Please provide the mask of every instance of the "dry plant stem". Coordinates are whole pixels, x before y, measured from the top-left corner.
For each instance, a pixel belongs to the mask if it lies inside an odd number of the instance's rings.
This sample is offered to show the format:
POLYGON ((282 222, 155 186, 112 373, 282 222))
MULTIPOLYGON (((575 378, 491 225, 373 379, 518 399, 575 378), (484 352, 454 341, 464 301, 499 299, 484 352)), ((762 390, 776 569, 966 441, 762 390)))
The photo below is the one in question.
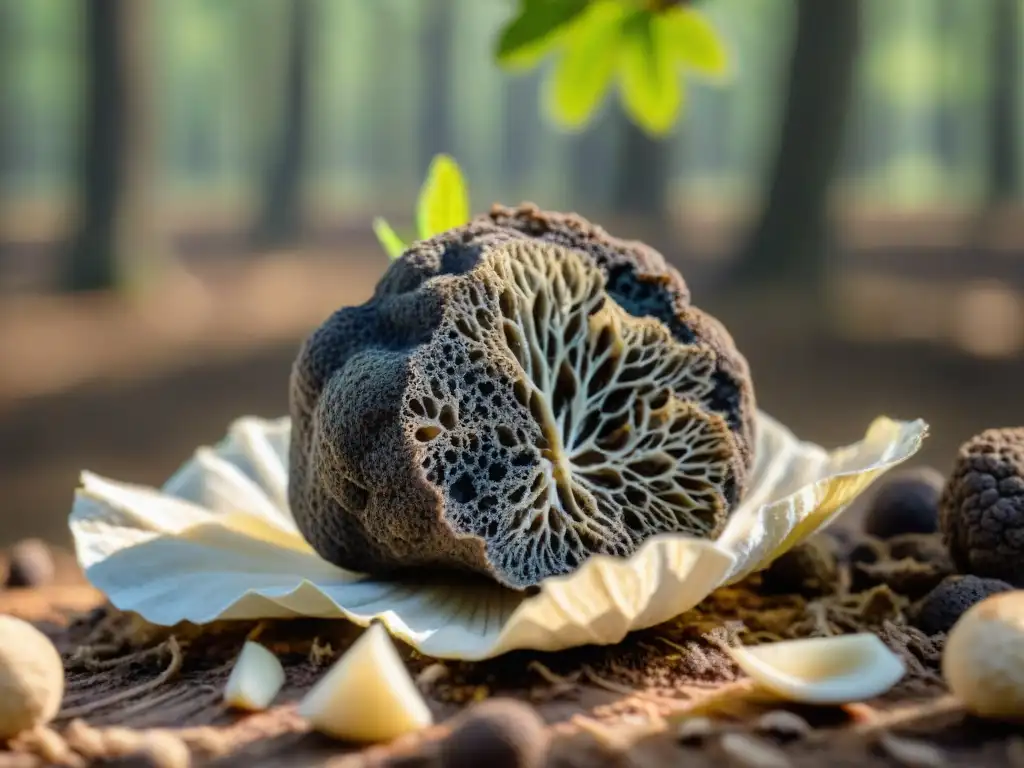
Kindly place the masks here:
POLYGON ((93 657, 84 656, 78 660, 88 671, 96 671, 113 668, 123 664, 133 662, 150 656, 157 655, 165 649, 165 643, 151 648, 145 649, 123 656, 99 660, 93 657))
POLYGON ((659 704, 669 704, 674 705, 678 703, 680 699, 659 696, 645 691, 639 691, 628 686, 615 683, 604 679, 599 676, 588 666, 584 665, 582 668, 582 673, 589 681, 602 688, 615 693, 647 700, 659 704))
MULTIPOLYGON (((905 726, 929 717, 963 711, 962 703, 954 696, 946 695, 934 700, 925 705, 914 705, 901 707, 885 712, 874 711, 872 718, 854 725, 846 731, 849 735, 864 736, 879 735, 887 731, 905 726)), ((835 733, 830 730, 821 730, 808 735, 807 739, 811 742, 820 742, 827 741, 835 737, 835 733)))
POLYGON ((170 651, 172 658, 167 668, 156 678, 148 682, 77 707, 65 709, 59 714, 59 718, 63 720, 85 716, 105 707, 125 701, 159 687, 171 679, 180 671, 184 658, 176 638, 172 636, 161 647, 165 645, 170 651))

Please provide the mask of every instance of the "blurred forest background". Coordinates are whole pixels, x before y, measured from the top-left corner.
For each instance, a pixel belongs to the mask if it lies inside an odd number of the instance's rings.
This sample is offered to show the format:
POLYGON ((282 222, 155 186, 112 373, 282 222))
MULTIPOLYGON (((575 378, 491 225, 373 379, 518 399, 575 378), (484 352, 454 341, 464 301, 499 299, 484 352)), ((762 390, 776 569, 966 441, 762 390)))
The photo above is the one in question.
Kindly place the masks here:
POLYGON ((369 224, 377 214, 410 232, 416 193, 432 156, 447 151, 459 161, 469 182, 474 209, 527 199, 549 209, 581 211, 616 234, 647 239, 684 272, 698 303, 723 319, 752 363, 760 404, 806 437, 830 446, 858 440, 873 416, 924 417, 934 428, 922 458, 946 470, 959 443, 980 428, 1024 422, 1024 55, 1024 0, 703 0, 695 5, 711 19, 732 54, 734 75, 722 85, 688 82, 684 115, 668 138, 653 138, 631 123, 612 97, 585 131, 568 133, 547 122, 539 102, 545 68, 513 76, 494 63, 495 38, 514 8, 508 0, 0 0, 0 544, 31 533, 61 539, 78 471, 83 468, 139 483, 159 483, 200 443, 216 440, 236 415, 286 413, 288 370, 299 342, 337 306, 364 301, 388 263, 369 224))

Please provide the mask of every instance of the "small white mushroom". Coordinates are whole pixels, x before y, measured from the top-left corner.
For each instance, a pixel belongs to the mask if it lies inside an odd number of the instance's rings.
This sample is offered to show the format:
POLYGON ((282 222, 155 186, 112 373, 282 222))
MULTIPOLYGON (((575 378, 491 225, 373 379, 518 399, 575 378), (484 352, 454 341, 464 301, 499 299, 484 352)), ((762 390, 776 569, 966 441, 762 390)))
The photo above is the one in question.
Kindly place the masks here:
POLYGON ((730 653, 740 668, 762 687, 781 698, 809 704, 837 704, 866 700, 885 693, 903 677, 905 670, 903 662, 875 635, 867 633, 831 637, 803 639, 748 647, 730 648, 730 653))
POLYGON ((363 743, 387 741, 431 725, 433 721, 430 711, 382 625, 374 622, 301 701, 298 712, 318 731, 338 739, 363 743))
POLYGON ((265 647, 257 643, 249 641, 245 643, 225 686, 224 697, 226 704, 236 708, 255 711, 266 709, 277 695, 285 681, 285 673, 282 665, 276 656, 265 647))
POLYGON ((64 691, 64 673, 61 657, 51 641, 31 624, 11 616, 0 616, 0 739, 7 739, 52 720, 60 709, 64 691))
POLYGON ((992 595, 973 606, 961 616, 948 635, 942 659, 942 671, 949 688, 963 703, 966 709, 977 715, 995 718, 1024 719, 1024 589, 992 595))

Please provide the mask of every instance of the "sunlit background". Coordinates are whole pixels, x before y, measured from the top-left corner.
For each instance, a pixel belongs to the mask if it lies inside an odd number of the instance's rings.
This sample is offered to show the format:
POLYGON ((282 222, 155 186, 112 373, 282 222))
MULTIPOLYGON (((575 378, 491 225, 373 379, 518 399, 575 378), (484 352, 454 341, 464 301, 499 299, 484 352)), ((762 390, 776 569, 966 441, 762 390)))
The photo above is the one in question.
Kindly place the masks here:
POLYGON ((612 97, 585 131, 566 133, 547 118, 541 102, 546 67, 513 77, 494 63, 495 36, 515 8, 505 0, 0 0, 0 544, 33 533, 60 539, 80 468, 139 483, 159 483, 199 444, 217 439, 234 416, 286 414, 288 370, 300 341, 336 307, 365 301, 388 262, 370 227, 377 214, 410 233, 417 190, 435 153, 450 152, 463 168, 477 213, 496 201, 583 212, 614 233, 649 240, 685 273, 697 304, 720 316, 752 363, 760 405, 807 437, 831 446, 858 440, 874 415, 926 418, 934 430, 921 459, 947 470, 958 444, 980 428, 1024 422, 1024 228, 1022 143, 1024 0, 702 0, 694 5, 711 18, 733 55, 733 78, 719 85, 688 80, 684 113, 668 139, 653 139, 631 123, 612 97))

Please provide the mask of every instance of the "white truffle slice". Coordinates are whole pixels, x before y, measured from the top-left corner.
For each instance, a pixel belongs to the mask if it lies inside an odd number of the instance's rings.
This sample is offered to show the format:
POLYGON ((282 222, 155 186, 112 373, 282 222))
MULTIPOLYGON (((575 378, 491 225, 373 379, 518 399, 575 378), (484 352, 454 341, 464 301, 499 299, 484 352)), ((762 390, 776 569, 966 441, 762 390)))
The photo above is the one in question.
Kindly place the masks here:
POLYGON ((729 649, 738 666, 761 686, 776 695, 792 701, 811 704, 837 704, 866 700, 885 693, 902 678, 906 671, 903 662, 876 636, 871 632, 833 637, 805 639, 729 649))
POLYGON ((280 691, 285 681, 285 673, 282 665, 275 655, 262 645, 251 641, 245 643, 225 686, 224 699, 226 704, 235 708, 256 711, 266 709, 280 691))
POLYGON ((366 743, 387 741, 431 725, 433 718, 425 702, 400 658, 383 625, 374 622, 315 686, 308 693, 299 705, 299 713, 318 731, 341 740, 366 743))
POLYGON ((64 691, 64 675, 61 657, 51 641, 31 624, 11 616, 0 616, 0 740, 11 738, 22 732, 51 721, 60 709, 64 691))
POLYGON ((991 718, 1024 719, 1024 589, 991 596, 973 606, 961 616, 948 635, 942 659, 942 671, 949 688, 963 703, 966 709, 978 715, 991 718))

